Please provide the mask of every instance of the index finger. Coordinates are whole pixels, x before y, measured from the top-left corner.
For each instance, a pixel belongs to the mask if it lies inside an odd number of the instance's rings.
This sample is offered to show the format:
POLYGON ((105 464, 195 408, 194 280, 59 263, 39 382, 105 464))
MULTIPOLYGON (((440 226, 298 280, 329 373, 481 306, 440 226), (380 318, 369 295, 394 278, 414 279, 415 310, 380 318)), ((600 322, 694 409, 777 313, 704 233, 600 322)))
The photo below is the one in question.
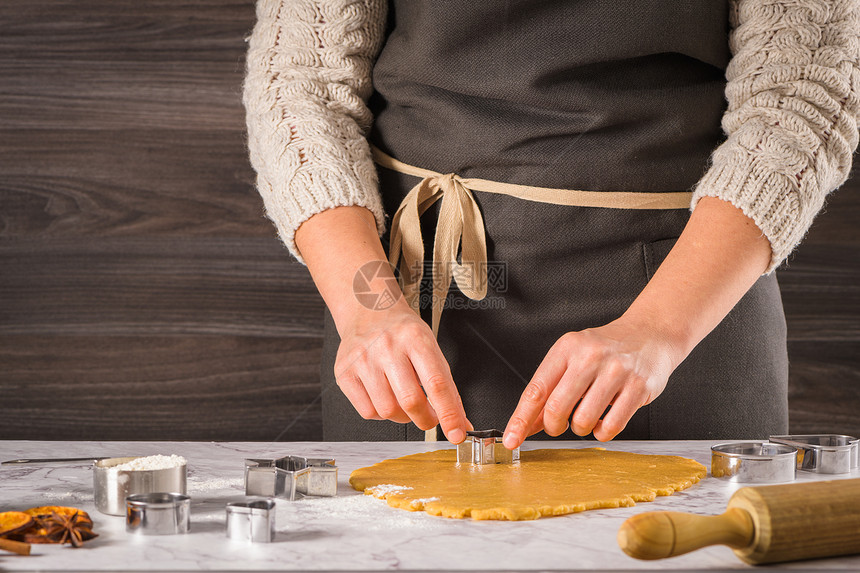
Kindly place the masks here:
POLYGON ((466 437, 465 430, 467 423, 463 405, 447 364, 441 352, 413 347, 410 356, 414 368, 433 408, 444 434, 452 443, 457 444, 463 441, 466 437))
POLYGON ((421 388, 412 364, 408 361, 406 356, 402 356, 386 367, 388 381, 400 406, 417 426, 423 430, 427 430, 436 426, 437 422, 435 414, 427 398, 421 388))
POLYGON ((566 361, 548 355, 539 366, 523 393, 514 412, 509 421, 504 433, 503 443, 506 448, 513 449, 520 446, 537 422, 543 411, 545 403, 566 369, 566 361))

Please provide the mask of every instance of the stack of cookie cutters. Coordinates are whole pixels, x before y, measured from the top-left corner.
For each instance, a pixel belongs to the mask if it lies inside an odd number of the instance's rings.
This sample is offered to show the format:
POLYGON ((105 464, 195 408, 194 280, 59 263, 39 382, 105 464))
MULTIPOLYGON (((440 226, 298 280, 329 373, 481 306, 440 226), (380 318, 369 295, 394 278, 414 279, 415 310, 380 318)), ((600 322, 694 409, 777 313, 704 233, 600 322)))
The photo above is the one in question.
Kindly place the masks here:
POLYGON ((306 496, 337 496, 337 467, 334 459, 318 458, 308 458, 288 455, 280 458, 270 459, 245 459, 245 494, 249 496, 276 497, 293 501, 306 496))
POLYGON ((717 444, 712 446, 711 473, 713 477, 724 477, 731 481, 750 483, 776 483, 794 481, 797 470, 828 474, 848 473, 858 468, 858 455, 860 448, 860 440, 851 436, 834 434, 818 434, 814 435, 771 435, 768 442, 742 442, 717 444))
POLYGON ((502 442, 503 433, 496 429, 487 430, 467 431, 467 438, 457 446, 457 464, 483 465, 494 464, 512 464, 519 463, 520 457, 520 451, 519 446, 513 450, 506 449, 502 442))

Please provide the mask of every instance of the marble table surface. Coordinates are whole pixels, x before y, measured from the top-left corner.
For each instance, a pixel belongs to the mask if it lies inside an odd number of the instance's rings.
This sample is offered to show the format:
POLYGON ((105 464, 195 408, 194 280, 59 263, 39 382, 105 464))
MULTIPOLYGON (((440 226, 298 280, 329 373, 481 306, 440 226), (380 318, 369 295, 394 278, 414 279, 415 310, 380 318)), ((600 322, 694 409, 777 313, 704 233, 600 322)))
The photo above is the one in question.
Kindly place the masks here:
MULTIPOLYGON (((364 571, 413 570, 473 571, 521 571, 688 569, 723 570, 752 568, 736 558, 730 549, 719 545, 663 561, 637 561, 623 554, 615 540, 621 522, 634 514, 655 510, 670 510, 704 514, 722 514, 731 495, 740 485, 709 476, 686 490, 632 507, 592 511, 525 522, 455 520, 391 508, 383 501, 351 490, 347 478, 354 469, 406 454, 452 446, 447 443, 338 443, 46 442, 0 441, 0 460, 23 458, 179 454, 188 459, 188 492, 192 499, 191 531, 188 535, 142 536, 126 534, 124 518, 104 515, 94 509, 91 464, 0 466, 0 511, 43 505, 73 506, 89 511, 100 537, 75 550, 69 546, 34 545, 31 557, 0 553, 0 571, 111 571, 267 570, 364 571), (243 461, 246 457, 271 458, 290 454, 312 457, 335 457, 340 472, 337 498, 307 498, 297 501, 277 500, 275 541, 270 544, 250 544, 225 538, 225 503, 244 499, 243 461)), ((590 443, 592 442, 527 442, 522 449, 599 446, 638 453, 683 455, 710 467, 710 442, 702 441, 590 443)), ((785 564, 767 569, 794 570, 860 570, 860 555, 785 564)), ((797 481, 860 477, 857 469, 850 474, 825 476, 798 471, 797 481)))

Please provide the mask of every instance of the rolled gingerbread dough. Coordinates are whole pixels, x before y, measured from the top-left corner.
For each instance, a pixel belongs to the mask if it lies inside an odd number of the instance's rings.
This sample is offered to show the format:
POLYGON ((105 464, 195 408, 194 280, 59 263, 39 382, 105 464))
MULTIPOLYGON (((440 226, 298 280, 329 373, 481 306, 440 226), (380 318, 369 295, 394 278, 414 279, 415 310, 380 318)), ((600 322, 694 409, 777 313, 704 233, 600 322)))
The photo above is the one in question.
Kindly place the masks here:
POLYGON ((512 465, 499 464, 478 466, 456 464, 456 450, 450 449, 419 453, 388 460, 351 472, 350 483, 353 488, 385 500, 393 507, 453 518, 470 517, 477 520, 526 520, 578 512, 593 509, 632 506, 638 501, 653 501, 657 495, 668 495, 691 486, 707 474, 706 467, 693 460, 676 456, 646 455, 595 448, 580 449, 544 449, 521 452, 521 463, 512 465))

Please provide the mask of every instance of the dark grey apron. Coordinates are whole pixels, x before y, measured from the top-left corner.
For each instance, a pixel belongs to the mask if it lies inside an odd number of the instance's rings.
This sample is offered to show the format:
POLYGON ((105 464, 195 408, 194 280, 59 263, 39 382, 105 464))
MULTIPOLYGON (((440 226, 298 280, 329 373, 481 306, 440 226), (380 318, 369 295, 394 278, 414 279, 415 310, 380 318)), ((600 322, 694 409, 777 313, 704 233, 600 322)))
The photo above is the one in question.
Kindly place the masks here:
MULTIPOLYGON (((467 2, 400 0, 392 2, 386 42, 374 69, 374 144, 400 161, 440 172, 534 186, 601 191, 689 191, 706 169, 710 152, 720 143, 725 67, 728 61, 726 4, 704 0, 679 3, 646 2, 556 1, 467 2)), ((437 340, 452 369, 467 415, 476 428, 504 428, 524 388, 549 348, 565 332, 603 325, 621 315, 641 291, 686 225, 688 210, 626 210, 559 206, 475 191, 485 224, 491 273, 488 297, 476 304, 452 286, 437 340)), ((758 439, 787 431, 787 363, 785 322, 775 275, 761 278, 719 326, 690 355, 672 375, 665 391, 651 404, 639 410, 618 439, 758 439)), ((328 311, 322 365, 324 440, 423 440, 423 432, 414 426, 361 419, 334 383, 333 366, 339 340, 328 311)), ((387 214, 392 215, 418 178, 379 168, 380 187, 387 214)), ((427 260, 431 258, 436 206, 422 218, 427 260)), ((577 438, 569 430, 562 439, 577 438)))

